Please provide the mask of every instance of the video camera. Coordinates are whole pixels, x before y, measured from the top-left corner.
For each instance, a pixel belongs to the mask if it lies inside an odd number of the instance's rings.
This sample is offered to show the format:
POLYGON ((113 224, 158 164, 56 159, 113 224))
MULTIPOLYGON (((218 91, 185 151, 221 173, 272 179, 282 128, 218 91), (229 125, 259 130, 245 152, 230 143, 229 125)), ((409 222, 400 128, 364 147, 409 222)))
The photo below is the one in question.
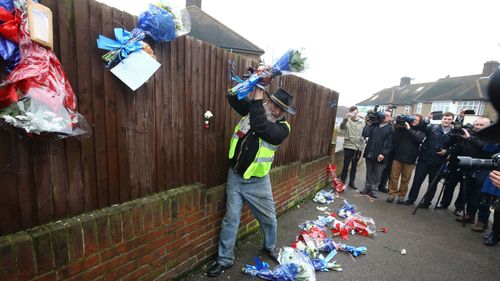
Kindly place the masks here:
POLYGON ((398 116, 397 116, 395 120, 395 128, 403 128, 405 127, 405 123, 406 121, 409 125, 410 124, 414 121, 415 121, 415 117, 411 115, 406 115, 402 114, 398 116))
POLYGON ((462 123, 458 122, 453 122, 452 124, 453 126, 450 132, 450 133, 452 137, 457 137, 462 136, 465 134, 463 130, 464 129, 466 129, 470 134, 473 130, 472 131, 473 127, 471 124, 467 124, 463 125, 462 123))
POLYGON ((493 155, 491 159, 481 159, 464 156, 459 156, 457 157, 459 161, 458 166, 459 167, 465 170, 496 170, 500 171, 500 153, 496 153, 498 154, 493 155))
POLYGON ((376 112, 369 112, 367 115, 368 120, 370 123, 371 124, 380 124, 383 120, 385 117, 385 113, 378 111, 374 111, 376 112))

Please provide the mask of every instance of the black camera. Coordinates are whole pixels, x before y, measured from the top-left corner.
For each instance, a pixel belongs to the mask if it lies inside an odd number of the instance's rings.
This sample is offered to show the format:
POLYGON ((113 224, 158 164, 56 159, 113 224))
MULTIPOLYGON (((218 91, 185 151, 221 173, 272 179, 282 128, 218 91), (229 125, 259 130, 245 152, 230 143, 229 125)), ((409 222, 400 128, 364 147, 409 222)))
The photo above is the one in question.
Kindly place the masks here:
POLYGON ((397 116, 395 120, 395 127, 398 128, 404 128, 405 126, 405 122, 406 122, 411 125, 412 122, 415 121, 415 117, 411 115, 406 115, 402 114, 398 116, 397 116))
POLYGON ((370 111, 372 112, 368 112, 367 116, 369 124, 379 124, 383 121, 385 117, 385 113, 384 112, 376 111, 370 111))
POLYGON ((499 170, 500 172, 500 153, 496 153, 498 154, 493 155, 491 159, 483 159, 473 158, 465 156, 459 156, 457 157, 459 161, 458 166, 463 169, 466 170, 499 170))

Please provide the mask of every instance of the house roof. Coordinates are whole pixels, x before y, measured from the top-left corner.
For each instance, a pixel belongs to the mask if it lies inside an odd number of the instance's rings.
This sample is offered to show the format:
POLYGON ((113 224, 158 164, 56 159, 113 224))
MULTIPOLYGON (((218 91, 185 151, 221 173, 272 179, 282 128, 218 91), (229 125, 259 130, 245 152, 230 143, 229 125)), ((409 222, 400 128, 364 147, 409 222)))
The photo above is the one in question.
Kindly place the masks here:
POLYGON ((264 54, 264 50, 260 48, 243 37, 196 6, 190 6, 186 8, 189 11, 191 23, 191 30, 188 35, 195 38, 209 43, 225 49, 230 49, 242 53, 254 54, 259 56, 264 54))
POLYGON ((473 75, 457 77, 448 77, 440 79, 434 82, 415 84, 411 84, 403 87, 395 86, 384 89, 376 93, 369 98, 357 104, 363 106, 378 105, 409 105, 414 103, 432 101, 457 100, 487 100, 486 94, 489 81, 489 77, 483 77, 479 74, 473 75))
POLYGON ((420 83, 418 84, 412 84, 404 86, 405 87, 393 86, 394 87, 384 89, 378 92, 371 97, 357 104, 359 105, 365 106, 381 104, 404 105, 408 105, 413 103, 414 98, 431 87, 433 83, 420 83))

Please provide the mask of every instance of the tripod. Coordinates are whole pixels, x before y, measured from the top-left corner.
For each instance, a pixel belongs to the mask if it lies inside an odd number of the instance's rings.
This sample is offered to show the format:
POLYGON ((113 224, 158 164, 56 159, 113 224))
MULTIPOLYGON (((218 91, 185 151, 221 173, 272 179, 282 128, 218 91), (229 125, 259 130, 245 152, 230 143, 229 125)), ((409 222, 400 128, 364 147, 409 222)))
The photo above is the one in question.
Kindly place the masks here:
MULTIPOLYGON (((449 174, 450 170, 450 166, 455 170, 457 171, 460 176, 460 191, 462 194, 462 201, 464 208, 462 215, 462 224, 465 228, 465 219, 466 191, 466 175, 462 169, 458 167, 457 162, 448 158, 446 162, 441 165, 438 172, 429 185, 430 188, 435 185, 437 190, 437 183, 444 175, 449 174)), ((415 208, 412 214, 415 215, 419 207, 430 195, 431 189, 428 189, 415 208)), ((445 188, 449 182, 449 177, 446 177, 440 192, 438 196, 437 201, 438 202, 440 201, 443 194, 445 188)), ((434 210, 437 210, 437 203, 434 208, 434 210)), ((432 198, 429 199, 432 200, 432 198)))

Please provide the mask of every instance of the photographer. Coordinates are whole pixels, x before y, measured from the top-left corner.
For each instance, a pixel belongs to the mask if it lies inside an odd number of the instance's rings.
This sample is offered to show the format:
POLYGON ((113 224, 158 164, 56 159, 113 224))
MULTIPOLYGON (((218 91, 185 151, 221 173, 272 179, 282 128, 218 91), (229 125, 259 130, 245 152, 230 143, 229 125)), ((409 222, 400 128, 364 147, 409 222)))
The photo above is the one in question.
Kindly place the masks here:
POLYGON ((365 188, 360 193, 369 196, 373 198, 377 198, 376 191, 380 182, 380 178, 384 167, 384 160, 388 156, 392 149, 392 136, 394 129, 390 123, 391 117, 391 112, 379 112, 375 111, 368 115, 369 125, 365 126, 362 135, 368 139, 363 156, 366 158, 366 175, 365 188))
POLYGON ((340 129, 344 131, 344 141, 343 145, 344 153, 344 159, 343 166, 340 179, 341 178, 342 183, 346 183, 347 176, 349 165, 351 165, 349 177, 349 184, 348 186, 354 189, 357 189, 355 185, 355 178, 357 166, 359 160, 361 156, 361 152, 363 148, 364 141, 362 136, 362 132, 365 125, 365 121, 361 118, 360 119, 358 109, 356 106, 352 106, 349 110, 349 112, 340 125, 340 129))
POLYGON ((386 201, 391 204, 395 199, 396 195, 398 195, 398 204, 402 204, 406 195, 408 186, 419 152, 420 145, 425 137, 424 132, 420 131, 418 128, 421 122, 422 116, 417 114, 414 116, 398 116, 395 121, 395 131, 393 135, 394 158, 392 164, 390 181, 389 196, 386 201), (401 176, 401 183, 398 192, 398 184, 401 176))
POLYGON ((429 178, 429 187, 423 202, 418 206, 421 208, 428 208, 435 194, 437 186, 437 181, 431 186, 433 179, 437 176, 440 171, 441 166, 445 163, 446 159, 447 151, 451 143, 450 133, 451 129, 451 124, 454 117, 454 114, 450 112, 444 112, 440 125, 427 124, 425 127, 425 132, 426 138, 422 146, 419 156, 411 189, 409 193, 408 198, 404 203, 406 205, 413 205, 418 196, 421 185, 428 174, 429 178))
MULTIPOLYGON (((458 168, 455 164, 458 156, 468 156, 474 158, 490 158, 491 154, 484 152, 483 148, 487 143, 478 139, 475 135, 475 132, 486 127, 492 122, 487 118, 480 118, 474 121, 472 131, 464 126, 460 129, 462 134, 457 137, 462 139, 463 145, 457 144, 460 148, 458 151, 453 151, 449 159, 453 164, 449 166, 451 170, 448 176, 448 180, 444 186, 443 197, 441 201, 436 207, 438 209, 446 209, 451 202, 455 188, 460 179, 465 175, 465 190, 459 189, 459 195, 455 202, 455 215, 459 215, 459 212, 463 211, 467 204, 467 209, 465 217, 465 222, 474 224, 476 211, 477 211, 480 199, 480 191, 483 183, 487 175, 486 171, 473 170, 461 171, 456 169, 458 168)), ((487 226, 487 217, 480 213, 477 224, 472 227, 472 230, 480 232, 484 231, 487 226)), ((457 221, 462 221, 462 217, 458 217, 457 221)), ((458 124, 457 128, 461 128, 458 124)))

